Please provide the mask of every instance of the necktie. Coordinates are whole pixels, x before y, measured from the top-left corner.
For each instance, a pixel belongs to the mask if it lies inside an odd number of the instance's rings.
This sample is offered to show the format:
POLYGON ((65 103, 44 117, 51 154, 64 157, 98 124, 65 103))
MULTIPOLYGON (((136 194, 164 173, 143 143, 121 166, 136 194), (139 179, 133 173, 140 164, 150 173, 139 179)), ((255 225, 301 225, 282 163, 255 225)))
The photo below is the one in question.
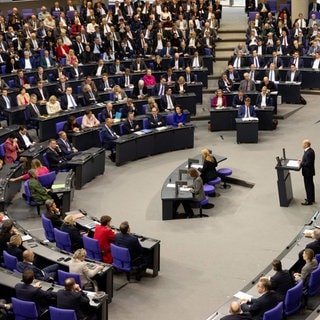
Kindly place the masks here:
POLYGON ((130 82, 129 80, 129 76, 126 76, 125 86, 129 86, 130 82))
POLYGON ((32 106, 37 115, 40 116, 40 114, 39 110, 36 105, 32 104, 32 106))
POLYGON ((70 103, 68 104, 72 107, 70 108, 75 108, 76 105, 72 95, 70 94, 69 93, 68 98, 70 103))
POLYGON ((254 73, 252 70, 250 73, 250 79, 254 81, 254 73))
POLYGON ((190 75, 188 73, 187 78, 187 82, 190 82, 190 75))
POLYGON ((108 81, 105 81, 105 88, 108 89, 109 87, 108 81))
POLYGON ((255 65, 258 69, 259 67, 259 62, 257 57, 255 57, 255 65))
POLYGON ((10 109, 11 107, 10 101, 8 97, 7 96, 3 96, 5 101, 6 101, 6 105, 7 109, 10 109))
POLYGON ((247 79, 246 84, 245 90, 247 93, 249 85, 249 81, 247 79))
POLYGON ((246 116, 247 118, 250 117, 250 111, 249 106, 246 106, 246 116))
POLYGON ((89 91, 89 94, 91 98, 94 98, 94 95, 92 91, 89 91))
POLYGON ((109 118, 112 119, 113 118, 112 113, 112 111, 109 111, 109 118))
POLYGON ((39 89, 42 99, 42 100, 46 100, 45 99, 42 89, 39 89))

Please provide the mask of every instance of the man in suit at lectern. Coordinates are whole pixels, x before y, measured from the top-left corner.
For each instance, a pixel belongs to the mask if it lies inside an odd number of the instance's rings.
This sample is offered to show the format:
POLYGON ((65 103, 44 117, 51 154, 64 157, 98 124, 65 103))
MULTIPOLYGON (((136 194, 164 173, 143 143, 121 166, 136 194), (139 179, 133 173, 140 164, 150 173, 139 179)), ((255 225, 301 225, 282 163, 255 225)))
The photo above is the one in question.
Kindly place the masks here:
POLYGON ((245 118, 256 117, 256 115, 255 111, 254 106, 251 105, 251 98, 247 97, 245 100, 245 105, 240 106, 239 110, 238 111, 238 118, 245 118))
POLYGON ((311 143, 308 139, 302 141, 302 148, 304 149, 304 153, 302 159, 303 160, 299 160, 300 166, 302 169, 302 174, 304 178, 304 183, 307 197, 304 202, 300 203, 303 205, 312 205, 315 201, 315 190, 314 186, 313 177, 315 174, 315 153, 313 149, 311 147, 311 143))

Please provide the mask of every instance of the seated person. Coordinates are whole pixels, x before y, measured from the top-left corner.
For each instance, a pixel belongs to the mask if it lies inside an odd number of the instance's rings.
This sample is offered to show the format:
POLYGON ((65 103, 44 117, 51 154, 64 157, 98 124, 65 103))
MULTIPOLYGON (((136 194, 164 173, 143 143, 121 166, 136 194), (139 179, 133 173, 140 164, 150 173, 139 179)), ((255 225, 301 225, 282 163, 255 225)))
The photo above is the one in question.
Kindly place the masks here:
POLYGON ((226 73, 222 73, 221 77, 218 81, 218 88, 222 90, 224 92, 231 92, 233 89, 233 84, 232 80, 228 78, 226 73))
POLYGON ((4 146, 5 155, 4 159, 4 163, 7 164, 12 164, 18 161, 22 162, 25 168, 26 168, 27 159, 24 157, 19 157, 19 152, 20 154, 23 150, 19 148, 17 135, 15 132, 11 132, 6 140, 4 146))
POLYGON ((189 170, 188 168, 188 174, 192 179, 192 185, 188 186, 188 187, 193 195, 193 200, 177 200, 175 201, 173 206, 174 211, 177 215, 177 209, 181 203, 185 211, 185 216, 190 218, 194 218, 194 213, 192 209, 192 205, 194 201, 195 201, 199 202, 204 200, 206 196, 205 195, 203 187, 203 183, 202 179, 199 174, 198 170, 194 168, 190 168, 189 170))
POLYGON ((43 313, 47 309, 49 305, 54 305, 56 298, 56 293, 52 290, 41 290, 41 285, 40 281, 33 283, 35 279, 34 269, 27 268, 23 271, 22 278, 22 282, 16 284, 15 287, 16 297, 21 300, 35 302, 38 310, 39 314, 43 313))
POLYGON ((22 238, 20 234, 15 234, 11 236, 7 247, 6 250, 10 255, 14 256, 19 260, 17 261, 22 261, 23 259, 23 251, 22 242, 22 238))
POLYGON ((61 226, 60 230, 69 234, 71 242, 72 251, 74 252, 75 250, 83 248, 83 244, 82 235, 86 233, 81 233, 78 228, 77 230, 75 219, 72 215, 67 215, 64 219, 63 223, 61 226))
POLYGON ((151 69, 147 69, 147 71, 145 75, 143 76, 142 80, 143 80, 146 87, 152 87, 156 85, 156 80, 154 75, 152 75, 152 71, 151 69))
POLYGON ((188 88, 184 77, 182 76, 181 75, 178 79, 177 83, 175 85, 174 92, 178 94, 183 94, 187 92, 188 92, 188 88))
POLYGON ((315 257, 314 251, 312 249, 306 248, 303 253, 303 260, 306 262, 304 266, 302 267, 301 272, 302 273, 296 272, 293 275, 296 282, 303 281, 304 281, 304 285, 307 286, 307 285, 306 281, 310 278, 309 277, 313 270, 314 270, 318 267, 318 263, 315 257))
POLYGON ((144 80, 140 79, 138 82, 138 83, 137 87, 136 85, 133 91, 133 96, 137 99, 144 99, 147 95, 148 97, 148 90, 145 84, 144 80))
POLYGON ((126 119, 129 113, 133 113, 135 117, 138 113, 138 111, 134 104, 132 99, 130 98, 128 98, 126 102, 126 104, 122 109, 122 113, 121 117, 126 119))
POLYGON ((7 303, 5 299, 0 299, 0 319, 3 320, 7 320, 9 317, 8 311, 13 308, 11 303, 7 303))
POLYGON ((72 157, 78 153, 78 151, 72 144, 68 139, 65 131, 61 131, 57 134, 59 134, 59 138, 57 139, 57 143, 64 157, 68 160, 72 159, 72 157))
POLYGON ((63 127, 63 131, 64 131, 68 134, 74 132, 79 132, 81 129, 80 125, 77 122, 75 117, 74 116, 70 116, 67 121, 64 125, 63 127))
POLYGON ((178 104, 175 108, 175 112, 173 116, 173 126, 177 127, 181 127, 185 125, 186 123, 186 115, 183 111, 182 107, 179 105, 178 104))
POLYGON ((151 113, 148 118, 149 122, 150 128, 155 128, 160 127, 165 125, 165 123, 161 115, 159 115, 158 110, 158 108, 154 107, 153 106, 151 113))
POLYGON ((119 85, 115 85, 113 90, 114 94, 114 101, 117 102, 122 102, 127 100, 127 96, 124 90, 122 90, 122 89, 119 85))
POLYGON ((10 220, 4 220, 2 223, 1 229, 0 232, 0 256, 1 258, 3 254, 3 250, 7 250, 8 244, 12 235, 14 235, 19 234, 17 230, 14 226, 12 221, 10 220))
POLYGON ((270 95, 267 91, 267 87, 265 86, 263 86, 261 91, 262 92, 257 95, 256 103, 256 107, 261 108, 263 108, 267 106, 271 106, 271 99, 270 95))
POLYGON ((274 269, 275 273, 270 279, 271 283, 271 290, 273 290, 278 293, 279 297, 283 300, 288 290, 292 288, 294 286, 294 282, 292 277, 288 270, 282 270, 282 264, 280 260, 276 259, 274 259, 272 263, 273 271, 274 269))
POLYGON ((172 89, 169 87, 167 87, 166 90, 166 94, 162 96, 161 97, 161 101, 160 99, 161 105, 161 110, 168 112, 174 111, 176 105, 176 101, 174 96, 172 96, 172 89))
POLYGON ((153 97, 149 97, 148 100, 148 102, 146 106, 146 114, 151 114, 152 112, 152 110, 154 107, 159 110, 158 105, 153 97))
POLYGON ((201 173, 200 177, 202 178, 204 184, 217 178, 218 176, 216 169, 217 165, 217 162, 214 156, 210 153, 208 149, 202 149, 201 152, 202 157, 203 161, 203 165, 201 171, 200 169, 201 173))
POLYGON ((21 150, 26 150, 32 146, 36 145, 35 144, 35 143, 29 134, 26 126, 25 125, 21 125, 19 128, 18 134, 17 137, 18 141, 18 145, 21 150))
POLYGON ((59 209, 56 205, 55 201, 53 199, 49 199, 45 201, 46 210, 45 214, 44 214, 47 219, 51 220, 52 224, 54 228, 60 229, 63 222, 64 215, 62 214, 61 213, 59 209))
POLYGON ((86 255, 87 254, 86 250, 82 248, 83 249, 78 249, 74 252, 72 260, 70 261, 69 268, 69 272, 79 274, 81 283, 83 289, 88 290, 92 290, 93 288, 98 289, 97 285, 94 280, 92 280, 93 277, 105 267, 102 265, 98 265, 93 269, 89 269, 85 261, 86 255))
POLYGON ((101 133, 101 143, 103 148, 112 152, 109 156, 109 158, 114 162, 115 160, 115 155, 116 145, 115 140, 119 138, 119 137, 113 129, 112 127, 113 121, 110 117, 105 119, 105 124, 102 128, 101 133))
POLYGON ((245 95, 243 90, 239 90, 237 96, 236 94, 233 98, 232 106, 235 108, 238 108, 243 105, 245 104, 245 100, 247 96, 245 95))
POLYGON ((86 109, 85 113, 82 119, 81 129, 82 127, 82 129, 86 128, 90 128, 95 127, 100 125, 100 123, 93 113, 90 109, 86 109))
POLYGON ((257 287, 257 292, 262 295, 258 298, 244 299, 240 299, 241 309, 244 312, 249 312, 254 319, 262 319, 264 312, 265 312, 275 307, 280 301, 278 296, 276 292, 270 290, 271 288, 271 281, 265 277, 261 277, 258 282, 257 287))
POLYGON ((103 122, 108 118, 112 119, 112 121, 115 117, 115 113, 113 109, 113 104, 111 102, 107 102, 109 103, 106 103, 105 107, 101 112, 101 118, 103 122))
POLYGON ((252 320, 252 315, 251 317, 250 313, 243 313, 241 310, 240 304, 239 301, 232 301, 230 305, 229 312, 230 314, 225 316, 220 319, 223 320, 252 320))
POLYGON ((83 88, 83 94, 86 105, 92 104, 97 102, 99 98, 98 94, 97 92, 92 90, 92 88, 89 84, 85 84, 83 88))
POLYGON ((17 266, 17 270, 22 273, 27 269, 31 269, 34 273, 34 278, 38 280, 45 281, 52 281, 55 279, 57 270, 59 269, 59 265, 57 264, 53 264, 46 267, 42 269, 39 268, 34 264, 35 256, 34 252, 31 250, 25 250, 23 253, 23 260, 22 262, 18 262, 17 266))
POLYGON ((111 243, 114 243, 115 239, 115 232, 111 229, 110 224, 111 226, 111 217, 106 215, 103 215, 100 219, 100 225, 97 225, 95 229, 94 235, 94 239, 98 240, 101 250, 103 258, 104 263, 112 264, 113 259, 112 258, 110 246, 111 243))
POLYGON ((251 104, 251 98, 247 97, 245 100, 245 105, 240 106, 238 112, 238 118, 245 118, 256 117, 256 114, 254 108, 251 104))
POLYGON ((49 163, 51 171, 58 171, 60 170, 68 167, 68 165, 65 158, 60 149, 60 148, 55 139, 50 139, 49 141, 48 148, 46 152, 47 159, 49 163))
POLYGON ((140 280, 145 270, 145 263, 143 255, 143 250, 139 241, 138 238, 130 234, 130 227, 128 222, 126 221, 125 221, 120 224, 119 230, 120 228, 120 232, 115 235, 115 245, 126 248, 128 249, 130 254, 131 260, 131 265, 137 267, 137 271, 136 278, 138 280, 140 280))
POLYGON ((212 98, 211 107, 214 108, 219 107, 217 108, 226 107, 227 105, 227 100, 223 93, 222 89, 218 89, 216 94, 217 95, 212 98))
POLYGON ((50 96, 48 102, 46 104, 46 109, 48 114, 50 115, 55 114, 60 112, 61 110, 60 102, 58 101, 56 96, 55 95, 51 95, 53 96, 50 96))
POLYGON ((134 118, 134 113, 128 113, 128 115, 127 119, 124 123, 124 134, 129 134, 134 132, 140 130, 140 127, 138 123, 134 118))

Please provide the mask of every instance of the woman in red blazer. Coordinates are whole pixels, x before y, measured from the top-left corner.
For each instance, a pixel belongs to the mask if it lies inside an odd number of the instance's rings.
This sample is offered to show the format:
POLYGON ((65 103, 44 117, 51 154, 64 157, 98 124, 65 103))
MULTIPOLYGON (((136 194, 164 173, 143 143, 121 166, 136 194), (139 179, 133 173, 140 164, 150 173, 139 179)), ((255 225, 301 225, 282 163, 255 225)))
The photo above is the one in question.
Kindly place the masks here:
POLYGON ((226 107, 227 105, 227 100, 223 93, 222 89, 218 89, 216 94, 217 95, 212 98, 211 106, 212 108, 221 107, 226 107))

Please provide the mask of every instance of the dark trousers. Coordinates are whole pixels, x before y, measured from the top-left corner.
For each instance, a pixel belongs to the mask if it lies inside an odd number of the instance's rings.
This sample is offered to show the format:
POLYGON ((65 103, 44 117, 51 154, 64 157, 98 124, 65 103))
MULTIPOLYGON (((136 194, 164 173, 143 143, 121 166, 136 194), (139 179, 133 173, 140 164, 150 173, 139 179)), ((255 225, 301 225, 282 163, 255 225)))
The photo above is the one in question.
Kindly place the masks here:
POLYGON ((176 201, 175 201, 173 206, 174 212, 177 212, 177 210, 180 204, 182 204, 183 207, 186 214, 190 216, 194 215, 191 205, 191 204, 190 200, 178 200, 176 201))
POLYGON ((312 203, 315 202, 315 189, 313 180, 313 176, 312 176, 306 175, 308 176, 304 176, 304 182, 306 193, 306 195, 307 201, 312 203))

